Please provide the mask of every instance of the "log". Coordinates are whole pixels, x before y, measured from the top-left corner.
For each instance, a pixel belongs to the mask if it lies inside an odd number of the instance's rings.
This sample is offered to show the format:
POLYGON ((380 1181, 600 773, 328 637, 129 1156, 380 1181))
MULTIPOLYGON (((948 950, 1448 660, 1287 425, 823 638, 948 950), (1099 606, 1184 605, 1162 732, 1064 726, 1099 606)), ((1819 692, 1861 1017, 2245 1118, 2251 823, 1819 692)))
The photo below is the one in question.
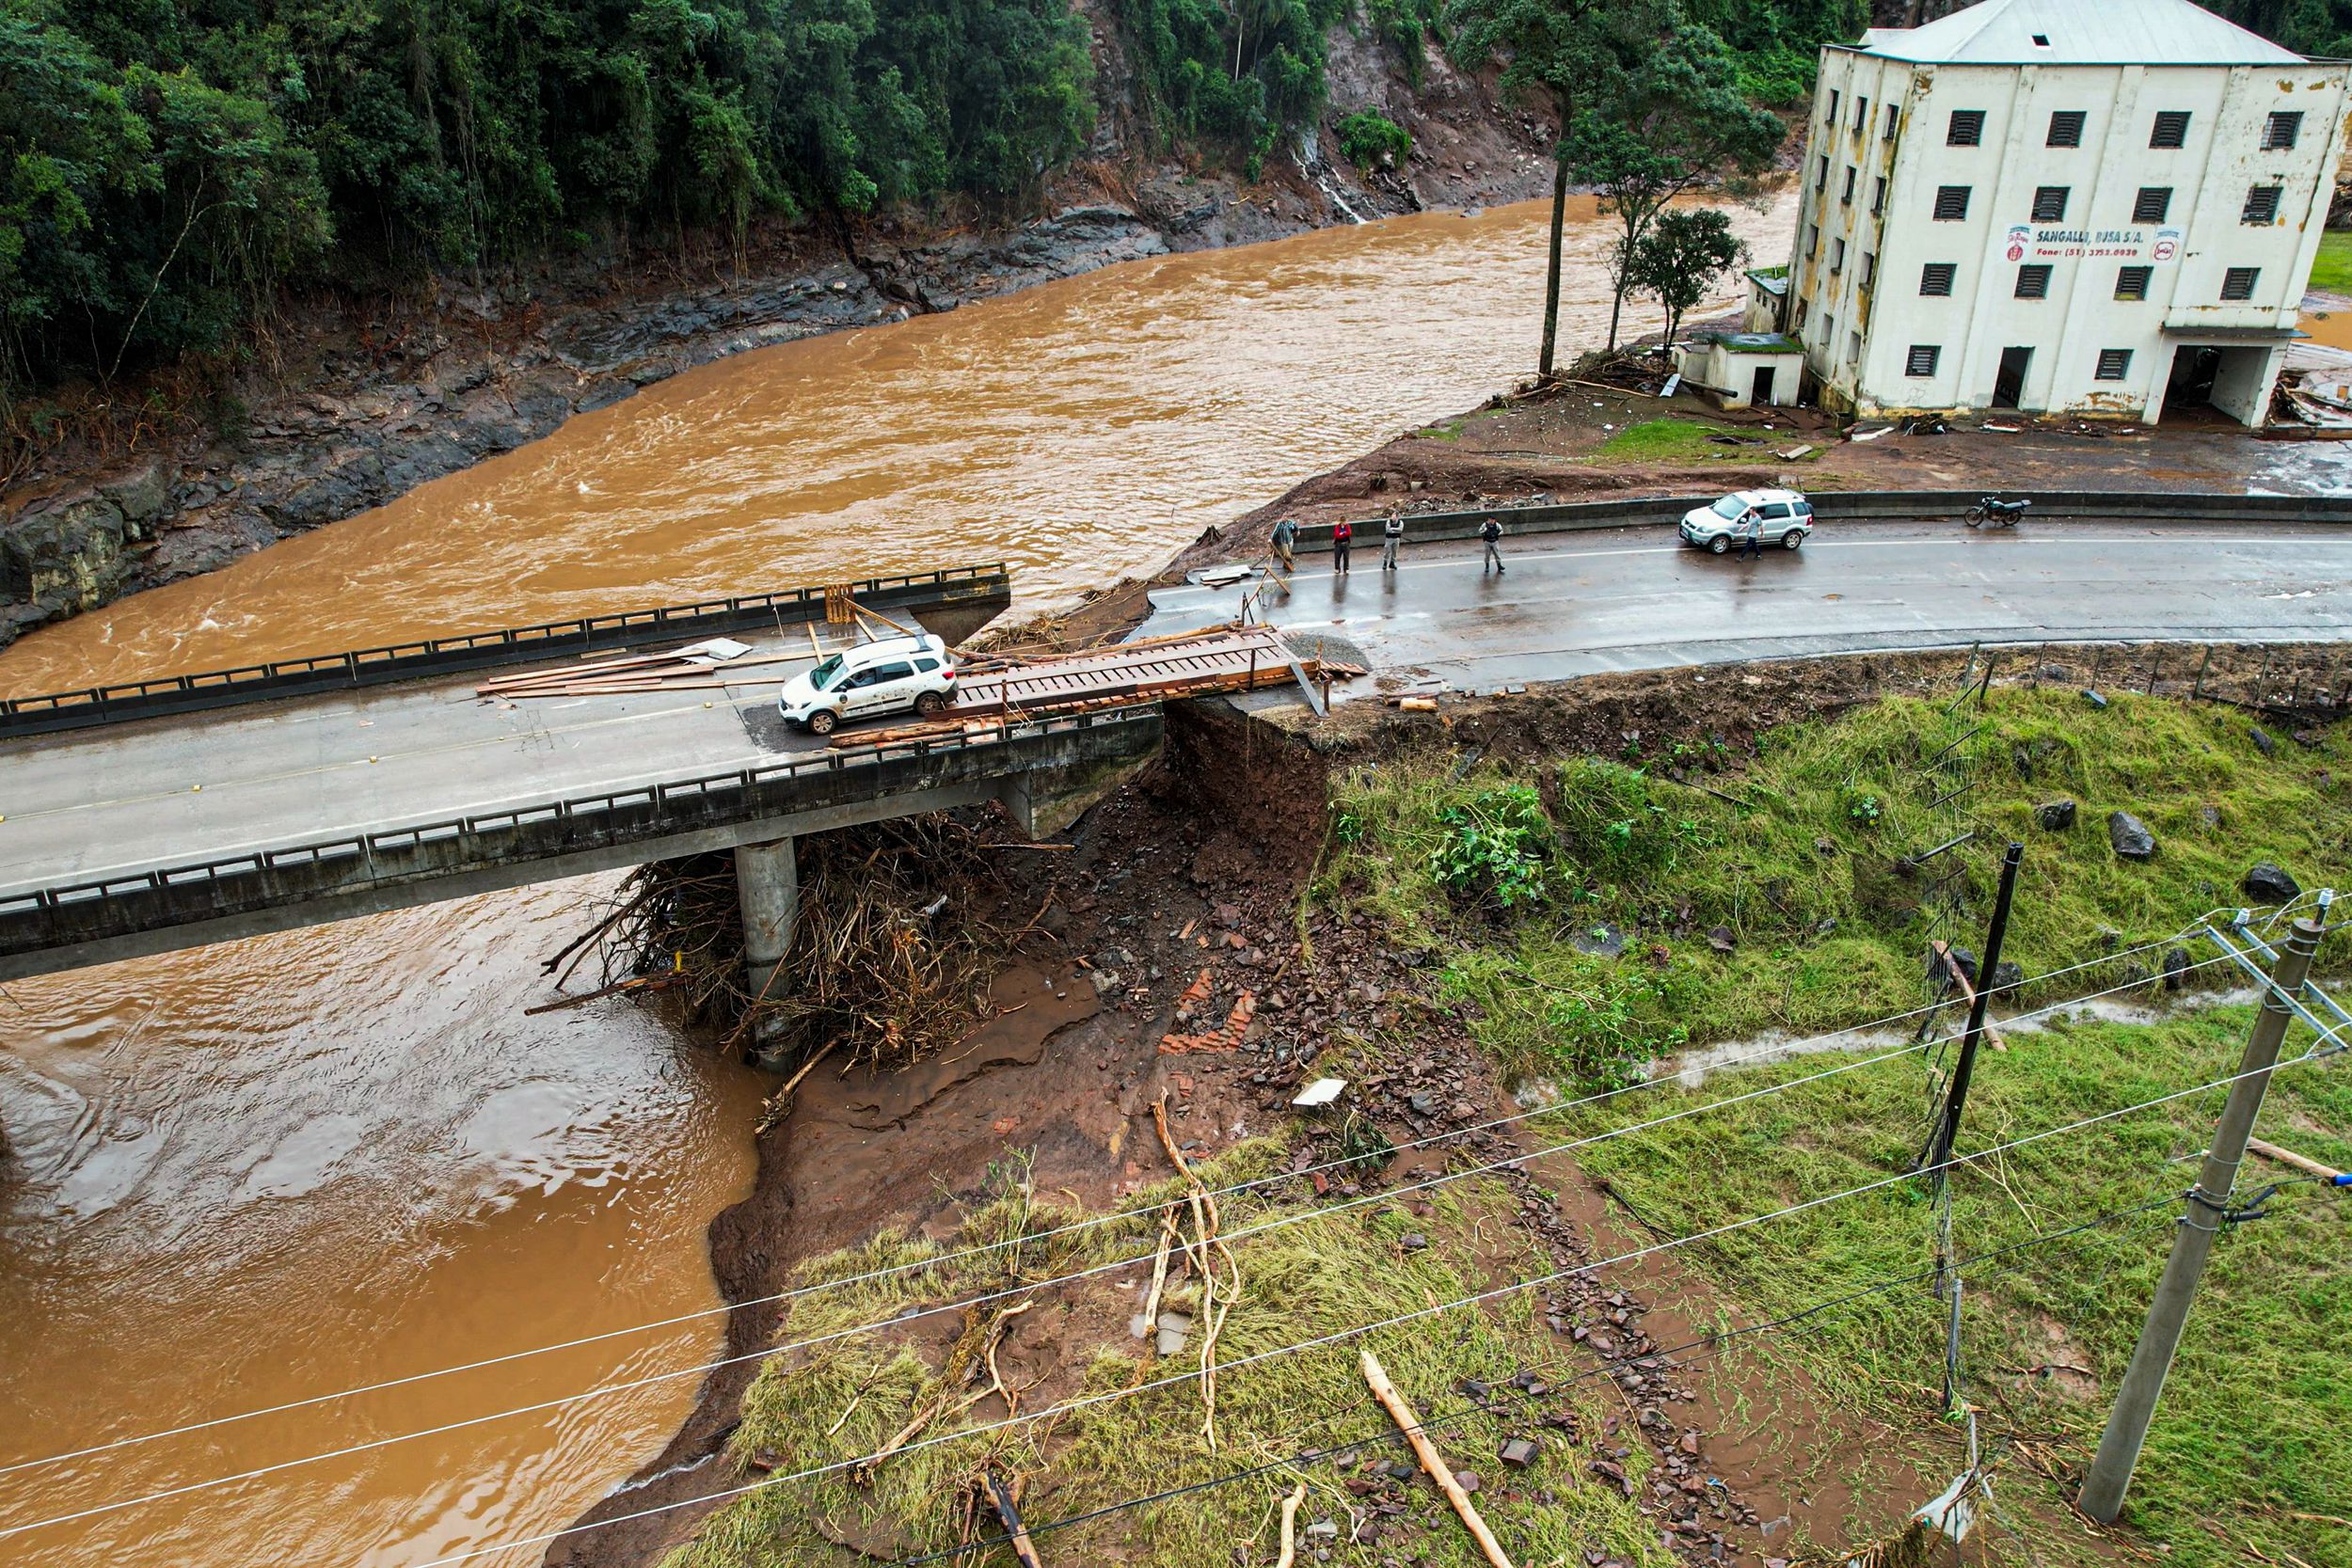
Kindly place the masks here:
POLYGON ((997 1472, 992 1469, 986 1472, 984 1483, 993 1509, 1006 1530, 1015 1560, 1024 1568, 1042 1568, 1041 1560, 1025 1526, 1018 1513, 1014 1498, 997 1472))
POLYGON ((1373 1393, 1403 1433, 1424 1470, 1436 1482, 1480 1547, 1492 1568, 1513 1568, 1510 1560, 1409 1407, 1394 1388, 1375 1354, 1368 1349, 1360 1353, 1360 1369, 1373 1393))
POLYGON ((2252 1152, 2278 1163, 2285 1164, 2326 1181, 2333 1182, 2341 1180, 2344 1174, 2314 1160, 2258 1138, 2249 1138, 2247 1147, 2252 1152))
POLYGON ((1279 1550, 1276 1568, 1293 1568, 1295 1553, 1295 1528, 1296 1514, 1306 1497, 1307 1489, 1303 1480, 1281 1501, 1279 1550))

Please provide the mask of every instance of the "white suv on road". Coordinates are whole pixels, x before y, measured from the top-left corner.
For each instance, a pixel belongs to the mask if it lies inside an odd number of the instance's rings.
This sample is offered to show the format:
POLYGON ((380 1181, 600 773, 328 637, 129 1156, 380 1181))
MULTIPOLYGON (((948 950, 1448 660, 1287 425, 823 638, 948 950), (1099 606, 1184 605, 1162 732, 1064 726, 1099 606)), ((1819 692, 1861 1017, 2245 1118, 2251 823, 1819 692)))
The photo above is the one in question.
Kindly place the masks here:
POLYGON ((1814 527, 1812 504, 1799 492, 1783 489, 1763 489, 1730 493, 1708 506, 1685 513, 1678 527, 1682 541, 1723 555, 1741 541, 1741 520, 1752 508, 1759 515, 1762 544, 1776 543, 1787 549, 1798 549, 1814 527))
POLYGON ((831 733, 840 721, 910 710, 927 717, 945 711, 953 699, 955 670, 943 640, 928 634, 882 639, 831 655, 784 685, 777 705, 784 720, 819 736, 831 733))

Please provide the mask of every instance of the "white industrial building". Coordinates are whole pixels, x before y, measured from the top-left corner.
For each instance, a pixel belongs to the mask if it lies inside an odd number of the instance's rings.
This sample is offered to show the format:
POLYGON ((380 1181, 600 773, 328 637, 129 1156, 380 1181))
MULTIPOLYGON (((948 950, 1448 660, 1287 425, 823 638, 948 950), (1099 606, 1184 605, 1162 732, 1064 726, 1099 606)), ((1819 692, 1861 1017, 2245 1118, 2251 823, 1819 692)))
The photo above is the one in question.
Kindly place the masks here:
POLYGON ((1915 29, 1870 29, 1857 45, 1823 49, 1804 161, 1800 222, 1781 318, 1768 323, 1804 343, 1807 382, 1825 404, 1867 413, 1998 408, 2144 419, 2205 404, 2246 424, 2263 423, 2321 236, 2345 127, 2347 64, 2306 60, 2183 0, 1987 0, 1915 29))

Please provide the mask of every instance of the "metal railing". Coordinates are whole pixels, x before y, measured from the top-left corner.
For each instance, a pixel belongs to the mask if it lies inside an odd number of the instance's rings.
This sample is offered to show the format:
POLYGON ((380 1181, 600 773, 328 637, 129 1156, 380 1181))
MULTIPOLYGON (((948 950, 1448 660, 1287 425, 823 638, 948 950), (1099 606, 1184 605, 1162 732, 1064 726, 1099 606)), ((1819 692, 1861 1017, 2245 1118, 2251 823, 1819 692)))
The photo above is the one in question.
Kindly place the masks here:
MULTIPOLYGON (((857 799, 874 799, 952 780, 918 777, 927 759, 1008 753, 1002 772, 1034 765, 1027 755, 1060 735, 1161 723, 1162 708, 1154 703, 1070 716, 1003 720, 978 734, 897 740, 861 748, 821 752, 733 770, 0 895, 0 953, 17 953, 386 884, 444 875, 503 860, 538 859, 820 807, 844 791, 808 791, 811 778, 854 782, 857 799), (116 923, 84 918, 106 905, 209 904, 163 921, 116 923), (464 847, 457 855, 435 858, 426 852, 445 844, 464 847), (60 916, 77 928, 60 933, 60 916), (193 901, 178 896, 200 889, 193 901)), ((993 776, 986 759, 979 766, 952 770, 960 779, 993 776)))
MULTIPOLYGON (((0 737, 47 733, 283 696, 349 689, 588 651, 626 649, 658 641, 812 623, 824 620, 827 588, 812 587, 612 613, 0 701, 0 737)), ((941 605, 1009 593, 1009 572, 1002 562, 861 580, 846 586, 852 598, 874 608, 941 605)))
MULTIPOLYGON (((1973 503, 1989 491, 2033 501, 2029 521, 2075 520, 2193 521, 2229 519, 2281 522, 2352 523, 2352 497, 2296 497, 2190 492, 2020 490, 1982 485, 1967 491, 1826 491, 1809 494, 1817 517, 1824 521, 1958 521, 1973 503)), ((1407 539, 1427 541, 1473 537, 1484 518, 1494 516, 1509 535, 1672 524, 1686 511, 1710 504, 1723 491, 1702 495, 1656 497, 1581 502, 1514 502, 1481 508, 1404 514, 1407 539)), ((1330 523, 1301 526, 1299 546, 1328 546, 1330 523)), ((1379 517, 1352 518, 1359 529, 1379 517)))

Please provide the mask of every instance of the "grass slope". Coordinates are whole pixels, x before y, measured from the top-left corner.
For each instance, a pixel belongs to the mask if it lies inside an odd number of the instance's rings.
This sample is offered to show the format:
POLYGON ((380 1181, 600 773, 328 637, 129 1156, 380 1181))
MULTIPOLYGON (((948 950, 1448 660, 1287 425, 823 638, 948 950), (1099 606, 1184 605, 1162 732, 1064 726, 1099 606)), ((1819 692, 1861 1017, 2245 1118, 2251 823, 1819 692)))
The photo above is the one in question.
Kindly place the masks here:
MULTIPOLYGON (((1203 1435, 1201 1395, 1189 1381, 993 1433, 902 1452, 862 1486, 843 1473, 771 1486, 726 1506, 668 1568, 769 1568, 858 1561, 843 1542, 885 1559, 945 1549, 959 1542, 968 1481, 992 1460, 1027 1481, 1021 1507, 1030 1527, 1263 1465, 1266 1473, 1041 1535, 1045 1560, 1195 1567, 1246 1545, 1252 1562, 1273 1560, 1278 1500, 1300 1480, 1310 1488, 1298 1528, 1327 1518, 1340 1527, 1335 1560, 1369 1563, 1391 1556, 1438 1568, 1475 1568, 1484 1559, 1426 1481, 1407 1482, 1408 1513, 1381 1518, 1377 1545, 1349 1545, 1351 1481, 1407 1456, 1359 1375, 1358 1350, 1367 1345, 1431 1422, 1451 1461, 1482 1476, 1481 1511, 1526 1562, 1580 1561, 1590 1547, 1645 1566, 1671 1562, 1629 1501, 1585 1472, 1586 1451, 1538 1418, 1564 1408, 1595 1433, 1617 1406, 1597 1380, 1493 1413, 1473 1414, 1454 1385, 1468 1375, 1502 1386, 1522 1369, 1545 1374, 1562 1349, 1526 1292, 1220 1375, 1217 1446, 1203 1435), (1507 1471, 1494 1458, 1506 1435, 1537 1437, 1544 1451, 1528 1470, 1507 1471), (1323 1464, 1291 1465, 1297 1453, 1370 1439, 1368 1446, 1323 1464)), ((1245 1290, 1219 1336, 1220 1364, 1551 1272, 1549 1261, 1508 1224, 1510 1195, 1484 1181, 1444 1191, 1425 1215, 1373 1205, 1238 1243, 1245 1290)), ((959 1319, 941 1316, 904 1335, 851 1338, 769 1362, 750 1390, 731 1451, 750 1480, 854 1459, 882 1448, 925 1402, 967 1387, 931 1340, 955 1336, 959 1319)), ((1198 1368, 1198 1329, 1177 1356, 1146 1364, 1126 1325, 1148 1287, 1149 1267, 1051 1293, 1018 1323, 1008 1346, 1052 1346, 1043 1381, 1022 1396, 1025 1412, 1105 1393, 1198 1368)), ((1002 1254, 800 1299, 779 1336, 793 1340, 1009 1284, 1002 1254)), ((849 1275, 1070 1224, 1082 1214, 1040 1204, 1009 1182, 942 1246, 891 1235, 810 1265, 803 1282, 849 1275)), ((1011 1255, 1020 1277, 1036 1278, 1153 1251, 1155 1224, 1139 1218, 1076 1236, 1032 1243, 1011 1255)), ((1262 1175, 1269 1145, 1245 1145, 1200 1171, 1212 1186, 1262 1175)), ((921 1436, 1001 1421, 1005 1405, 993 1395, 921 1436)), ((1229 1197, 1222 1205, 1229 1232, 1277 1211, 1229 1197)), ((1168 1307, 1197 1311, 1198 1291, 1178 1284, 1168 1307)), ((1638 1481, 1647 1451, 1636 1443, 1622 1463, 1638 1481)), ((1177 1195, 1173 1185, 1139 1199, 1139 1209, 1177 1195)), ((1008 1382, 1027 1381, 1008 1349, 1008 1382)), ((984 1511, 974 1533, 998 1533, 984 1511)))
POLYGON ((2352 798, 2336 775, 2339 725, 2316 751, 2282 742, 2265 757, 2237 711, 2121 694, 2098 710, 2069 689, 1995 688, 1983 713, 1891 698, 1837 719, 1768 731, 1748 758, 1702 743, 1653 756, 1629 744, 1622 758, 1572 757, 1519 772, 1479 771, 1458 780, 1438 761, 1362 770, 1335 785, 1335 848, 1310 896, 1377 916, 1401 942, 1438 954, 1452 995, 1475 1006, 1479 1039, 1513 1075, 1620 1082, 1654 1054, 1688 1042, 1838 1028, 1916 1006, 1923 1000, 1921 897, 1929 878, 1899 871, 1897 862, 1951 836, 1951 808, 1932 808, 1923 763, 1975 725, 1969 818, 1979 836, 1966 849, 1973 946, 1996 867, 1993 847, 2012 837, 2026 847, 2007 952, 2032 975, 2081 964, 2087 968, 2024 990, 2034 1003, 2147 976, 2162 952, 2117 953, 2176 933, 2200 911, 2244 901, 2237 884, 2252 862, 2274 861, 2312 884, 2351 863, 2352 798), (2159 839, 2156 858, 2137 864, 2112 853, 2105 817, 2117 809, 2137 815, 2159 839), (2079 802, 2075 826, 2055 833, 2034 826, 2034 806, 2062 798, 2079 802), (1622 959, 1582 951, 1612 931, 1627 940, 1622 959))
MULTIPOLYGON (((2263 1561, 2352 1566, 2343 1455, 2352 1444, 2352 1294, 2344 1261, 2352 1245, 2352 1204, 2305 1182, 2272 1199, 2273 1216, 2229 1230, 2218 1243, 2124 1511, 2178 1568, 2263 1561)), ((2217 1090, 2012 1151, 1956 1178, 1953 1230, 1964 1259, 1963 1335, 1967 1396, 1979 1406, 1987 1439, 2024 1437, 2034 1460, 2069 1475, 2089 1460, 2160 1273, 2179 1204, 2222 1098, 2217 1090), (2151 1201, 2157 1207, 2042 1248, 2002 1254, 2022 1242, 2151 1201)), ((1881 1064, 1582 1150, 1580 1157, 1653 1227, 1679 1235, 1882 1179, 1908 1163, 1924 1133, 1925 1081, 1915 1058, 1881 1064)), ((2148 1026, 2071 1021, 2012 1037, 2011 1050, 1981 1060, 1960 1149, 1983 1148, 2234 1072, 2253 1010, 2232 1006, 2148 1026)), ((1931 1256, 1933 1215, 1921 1192, 1906 1183, 1684 1249, 1759 1320, 1783 1316, 1920 1269, 1931 1256)), ((1749 1341, 1763 1366, 1802 1365, 1819 1392, 1856 1415, 1916 1430, 1938 1402, 1947 1308, 1923 1283, 1823 1312, 1799 1336, 1749 1341)), ((2343 1059, 2285 1069, 2275 1079, 2259 1132, 2340 1167, 2352 1165, 2352 1065, 2343 1059)), ((1644 1101, 1658 1112, 1819 1071, 1846 1058, 1808 1056, 1644 1101)), ((2006 1513, 2014 1524, 2057 1513, 2073 1494, 2011 1460, 2002 1469, 2011 1501, 2037 1492, 2051 1507, 2006 1513)), ((2036 1530, 2042 1562, 2077 1560, 2081 1538, 2072 1526, 2036 1530)), ((2254 1161, 2247 1191, 2293 1174, 2254 1161)), ((1569 1118, 1572 1132, 1625 1119, 1615 1112, 1569 1118)), ((2298 1027, 2289 1055, 2310 1042, 2298 1027)))
POLYGON ((2329 230, 2323 234, 2308 286, 2314 291, 2343 295, 2352 295, 2352 230, 2329 230))

